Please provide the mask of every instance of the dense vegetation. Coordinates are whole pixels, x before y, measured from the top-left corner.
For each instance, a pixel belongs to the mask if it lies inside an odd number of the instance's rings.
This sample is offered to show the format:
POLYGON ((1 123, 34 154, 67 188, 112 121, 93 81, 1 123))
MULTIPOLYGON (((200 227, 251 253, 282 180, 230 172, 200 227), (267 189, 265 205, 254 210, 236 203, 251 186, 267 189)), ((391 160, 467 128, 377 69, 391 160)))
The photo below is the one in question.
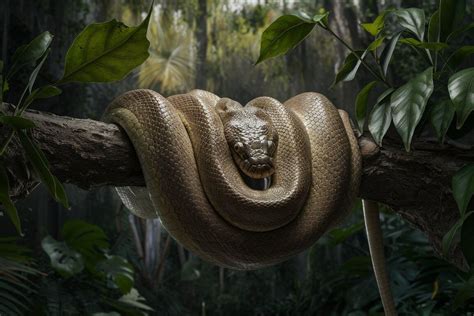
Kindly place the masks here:
MULTIPOLYGON (((408 150, 412 138, 429 129, 428 120, 433 124, 435 134, 439 139, 467 137, 472 134, 472 106, 457 100, 466 94, 472 81, 472 1, 402 1, 402 6, 415 8, 395 11, 395 2, 381 6, 374 1, 320 1, 295 3, 236 4, 229 1, 156 1, 151 14, 147 16, 149 3, 145 1, 84 1, 71 1, 72 10, 62 1, 25 1, 31 19, 44 29, 29 28, 19 17, 26 13, 9 1, 2 3, 4 15, 14 16, 4 31, 21 30, 22 35, 2 37, 4 70, 2 81, 3 101, 16 104, 15 116, 1 115, 1 123, 10 126, 19 137, 35 172, 44 184, 27 199, 14 205, 8 197, 8 172, 0 168, 0 198, 6 214, 1 220, 0 257, 0 314, 77 314, 138 315, 142 314, 317 315, 376 315, 382 312, 375 281, 372 274, 360 207, 356 207, 350 218, 340 227, 334 229, 310 249, 289 261, 267 269, 245 272, 223 269, 204 262, 185 250, 168 235, 158 220, 145 221, 128 214, 109 188, 87 193, 71 186, 62 186, 50 172, 44 156, 28 135, 28 130, 34 123, 20 117, 31 104, 61 114, 97 118, 110 100, 123 91, 139 87, 153 88, 165 95, 184 92, 197 86, 244 102, 261 95, 270 95, 281 100, 305 90, 319 91, 328 95, 340 107, 354 113, 361 131, 366 125, 379 144, 387 132, 399 133, 408 150), (128 48, 130 63, 108 64, 114 71, 87 69, 95 57, 115 50, 113 44, 102 52, 81 56, 81 41, 124 26, 115 21, 83 27, 94 20, 105 20, 114 17, 136 27, 128 27, 123 42, 137 35, 139 44, 128 48), (288 40, 275 51, 264 49, 274 43, 268 33, 282 18, 303 26, 303 32, 288 34, 288 40), (415 108, 404 109, 401 101, 396 114, 388 99, 397 101, 419 87, 421 82, 432 88, 420 89, 421 100, 415 108), (446 18, 442 4, 457 3, 461 9, 453 10, 451 30, 435 30, 436 19, 446 18), (454 76, 463 77, 469 75, 455 96, 448 89, 454 76), (299 43, 285 58, 276 58, 254 65, 258 61, 284 53, 299 43), (392 132, 388 127, 395 115, 403 116, 392 132), (55 39, 46 29, 57 30, 55 39), (277 17, 299 11, 297 16, 277 17), (328 78, 336 77, 333 88, 328 78), (120 82, 108 84, 89 83, 116 81, 120 82), (339 38, 345 45, 336 45, 339 38), (147 26, 149 43, 145 40, 147 26)), ((402 315, 440 315, 461 314, 473 309, 474 277, 471 272, 462 271, 435 257, 426 238, 386 208, 382 216, 389 267, 398 309, 402 315)), ((446 238, 446 250, 460 234, 466 256, 472 258, 469 245, 473 223, 467 206, 474 190, 474 171, 468 166, 459 174, 454 187, 462 218, 446 238)), ((0 155, 8 145, 8 141, 1 146, 0 155)))

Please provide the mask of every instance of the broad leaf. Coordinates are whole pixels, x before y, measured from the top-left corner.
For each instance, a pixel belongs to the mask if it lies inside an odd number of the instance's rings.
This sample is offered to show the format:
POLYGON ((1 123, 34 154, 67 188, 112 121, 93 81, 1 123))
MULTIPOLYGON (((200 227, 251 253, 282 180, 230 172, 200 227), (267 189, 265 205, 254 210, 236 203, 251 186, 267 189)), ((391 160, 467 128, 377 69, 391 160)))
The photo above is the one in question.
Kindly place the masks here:
POLYGON ((370 51, 374 51, 375 50, 382 45, 384 40, 385 40, 385 36, 381 36, 377 38, 366 48, 370 51))
POLYGON ((96 267, 97 263, 105 258, 104 254, 110 247, 108 240, 108 238, 103 230, 99 227, 81 220, 68 220, 63 226, 61 234, 68 246, 77 251, 83 256, 86 266, 89 271, 93 272, 96 267))
POLYGON ((316 24, 316 22, 310 21, 299 16, 293 15, 283 15, 273 22, 263 33, 261 39, 260 55, 256 63, 257 64, 267 59, 285 54, 308 36, 316 24))
POLYGON ((361 63, 361 59, 364 59, 368 51, 369 50, 365 50, 362 54, 359 50, 354 53, 350 53, 346 58, 342 67, 336 75, 335 82, 331 85, 333 86, 342 81, 350 81, 354 79, 357 72, 360 67, 361 63), (356 57, 360 55, 360 58, 356 57))
POLYGON ((364 223, 361 221, 347 227, 339 228, 332 229, 328 234, 330 239, 331 239, 330 244, 334 246, 339 244, 343 242, 352 236, 360 231, 364 229, 364 223))
POLYGON ((118 302, 123 303, 127 305, 132 306, 136 308, 148 311, 154 311, 152 308, 141 302, 145 302, 145 300, 134 287, 128 294, 127 294, 119 298, 118 302))
POLYGON ((49 32, 44 32, 35 38, 28 44, 19 47, 15 53, 12 58, 12 66, 7 75, 7 79, 11 78, 15 73, 25 66, 34 63, 43 56, 48 49, 52 41, 53 37, 49 32))
POLYGON ((22 129, 27 129, 34 128, 36 124, 32 121, 28 119, 18 116, 14 116, 6 115, 4 116, 0 116, 0 124, 8 125, 9 126, 13 128, 22 129))
POLYGON ((416 35, 420 41, 423 41, 425 29, 425 15, 423 9, 413 8, 406 9, 400 9, 393 12, 398 18, 398 20, 401 26, 410 31, 416 35))
POLYGON ((312 20, 317 23, 324 28, 327 28, 328 24, 328 20, 329 12, 326 12, 322 14, 317 14, 313 16, 312 20))
POLYGON ((472 46, 465 46, 461 47, 451 54, 452 55, 448 58, 447 65, 453 69, 455 69, 462 64, 463 61, 468 57, 473 54, 474 54, 474 45, 470 45, 472 46))
POLYGON ((470 215, 464 222, 461 229, 461 236, 460 243, 462 251, 469 265, 473 268, 474 260, 474 233, 473 235, 474 229, 474 217, 470 215))
POLYGON ((97 270, 104 273, 108 286, 112 288, 118 288, 122 294, 128 294, 133 287, 134 283, 134 271, 132 265, 128 261, 123 258, 119 256, 107 256, 104 260, 100 261, 97 265, 97 270))
POLYGON ((440 0, 439 14, 440 24, 440 29, 439 35, 440 41, 445 41, 450 34, 460 25, 463 20, 466 7, 466 0, 440 0))
POLYGON ((440 22, 439 18, 440 20, 439 10, 436 10, 431 17, 429 22, 428 31, 428 41, 431 42, 438 42, 440 41, 439 30, 440 26, 439 24, 440 22))
POLYGON ((382 141, 387 131, 390 126, 391 120, 391 108, 389 102, 386 102, 379 105, 375 105, 370 115, 368 124, 368 128, 370 132, 376 143, 380 146, 382 146, 382 141))
POLYGON ((439 142, 443 144, 446 133, 449 128, 455 113, 455 108, 451 101, 452 100, 446 100, 436 103, 432 108, 430 114, 430 120, 433 127, 434 128, 439 142))
POLYGON ((450 229, 443 237, 442 242, 442 252, 445 257, 447 257, 448 256, 453 245, 453 243, 459 236, 460 230, 463 224, 466 220, 473 212, 469 212, 465 214, 461 216, 461 217, 450 229))
POLYGON ((419 40, 412 38, 404 38, 399 41, 399 42, 413 46, 419 48, 423 48, 428 49, 434 51, 439 51, 448 47, 449 46, 445 43, 437 42, 420 42, 419 40))
POLYGON ((402 33, 398 32, 392 36, 389 42, 384 49, 381 56, 381 62, 384 75, 387 75, 388 67, 397 44, 402 33))
POLYGON ((455 310, 463 306, 465 306, 467 300, 471 299, 474 295, 474 276, 472 276, 467 282, 463 283, 453 300, 453 310, 455 310))
POLYGON ((457 128, 460 129, 470 114, 474 109, 474 67, 462 70, 456 73, 449 78, 448 87, 449 94, 451 99, 456 107, 457 121, 457 128))
POLYGON ((55 200, 61 203, 65 208, 69 208, 67 197, 63 187, 56 177, 52 175, 49 169, 49 165, 46 158, 43 153, 32 141, 25 132, 20 130, 21 131, 17 131, 20 141, 25 151, 26 155, 28 159, 39 176, 41 180, 46 186, 48 190, 55 200))
POLYGON ((358 94, 356 98, 355 107, 356 120, 357 120, 359 131, 363 132, 364 125, 367 112, 368 101, 368 97, 370 92, 373 88, 377 82, 378 81, 373 81, 364 86, 364 87, 358 94))
POLYGON ((433 68, 431 66, 423 72, 419 74, 404 85, 392 93, 390 102, 391 104, 393 121, 396 128, 403 141, 406 150, 409 151, 411 142, 415 129, 419 122, 424 112, 427 102, 433 91, 433 68))
POLYGON ((467 209, 469 203, 474 193, 474 164, 469 164, 457 171, 452 180, 452 185, 453 195, 456 202, 460 211, 461 215, 465 213, 467 209))
POLYGON ((50 236, 48 236, 43 239, 41 244, 43 249, 49 256, 52 267, 63 276, 66 277, 72 276, 79 273, 84 269, 84 265, 82 256, 77 252, 71 249, 67 246, 65 242, 61 242, 57 241, 50 236))
POLYGON ((9 180, 8 176, 7 171, 0 161, 0 202, 3 206, 8 216, 14 225, 17 231, 21 235, 22 233, 21 228, 21 224, 17 209, 11 200, 9 194, 9 180))
POLYGON ((66 57, 64 74, 60 82, 107 82, 120 80, 136 67, 143 63, 149 56, 148 49, 150 44, 146 37, 151 11, 151 7, 148 15, 140 25, 135 27, 129 27, 115 19, 108 22, 88 25, 75 39, 68 51, 66 57))
POLYGON ((37 66, 35 67, 30 76, 29 79, 26 89, 28 89, 28 92, 31 93, 32 88, 34 85, 36 81, 36 79, 43 65, 49 54, 50 50, 49 48, 44 54, 41 59, 37 66))

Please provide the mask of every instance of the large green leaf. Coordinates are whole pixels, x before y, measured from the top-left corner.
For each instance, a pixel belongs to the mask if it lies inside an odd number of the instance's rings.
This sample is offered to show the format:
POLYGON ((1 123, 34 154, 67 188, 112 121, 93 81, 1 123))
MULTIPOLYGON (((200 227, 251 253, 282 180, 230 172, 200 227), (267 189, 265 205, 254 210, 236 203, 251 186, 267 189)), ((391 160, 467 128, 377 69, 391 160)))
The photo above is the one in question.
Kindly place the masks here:
MULTIPOLYGON (((2 162, 0 160, 0 202, 5 209, 8 216, 14 225, 17 231, 21 236, 22 232, 21 229, 21 224, 17 209, 11 200, 9 194, 9 180, 6 168, 4 167, 2 162)), ((0 256, 2 256, 1 252, 0 256)))
POLYGON ((446 64, 453 69, 455 69, 462 64, 463 61, 468 57, 473 54, 474 54, 474 45, 470 45, 466 46, 463 46, 458 49, 452 53, 448 59, 446 64))
POLYGON ((48 49, 52 41, 53 37, 48 31, 42 33, 32 40, 29 44, 25 45, 19 47, 15 53, 12 58, 12 66, 9 71, 7 75, 7 79, 11 78, 15 73, 25 66, 34 63, 43 56, 48 49))
POLYGON ((410 31, 416 35, 420 41, 423 41, 425 29, 425 15, 423 9, 413 8, 406 9, 400 9, 393 12, 398 18, 398 20, 401 26, 410 31))
POLYGON ((28 159, 39 176, 41 180, 46 186, 48 190, 55 200, 61 203, 65 208, 69 208, 68 200, 64 189, 62 185, 57 178, 53 175, 49 169, 49 164, 44 154, 34 143, 26 133, 22 130, 17 130, 18 135, 21 143, 25 151, 26 155, 28 159))
POLYGON ((334 81, 333 86, 342 81, 350 81, 354 79, 357 72, 360 66, 368 51, 367 49, 363 52, 357 51, 354 53, 350 53, 345 59, 342 67, 337 73, 334 81))
POLYGON ((440 25, 439 24, 440 22, 439 18, 440 20, 439 10, 436 10, 431 17, 429 22, 428 31, 428 41, 431 42, 438 42, 440 41, 439 32, 440 25))
POLYGON ((454 104, 456 108, 457 120, 457 128, 460 129, 470 114, 474 109, 474 67, 471 67, 458 72, 453 75, 449 78, 448 85, 448 89, 450 97, 454 104))
POLYGON ((316 24, 317 22, 295 15, 283 15, 273 22, 263 33, 261 39, 260 55, 256 63, 257 64, 267 59, 285 54, 308 36, 316 24))
POLYGON ((469 164, 457 171, 452 180, 452 185, 453 195, 456 202, 460 211, 461 215, 465 213, 468 205, 474 193, 474 164, 469 164))
POLYGON ((43 249, 48 255, 50 259, 51 265, 54 269, 62 275, 66 277, 72 276, 81 272, 84 268, 83 258, 80 253, 68 247, 65 242, 61 242, 57 241, 50 236, 46 236, 42 241, 41 245, 43 249))
POLYGON ((435 104, 432 108, 430 114, 430 119, 431 123, 435 130, 439 142, 443 144, 446 133, 449 128, 455 113, 455 108, 451 100, 445 100, 435 104))
POLYGON ((403 141, 406 150, 409 151, 411 142, 415 129, 419 122, 424 112, 427 102, 433 91, 433 67, 428 68, 392 93, 390 102, 391 104, 393 121, 396 128, 403 141))
POLYGON ((466 9, 466 0, 440 0, 439 13, 440 24, 439 37, 440 41, 445 41, 450 34, 460 25, 463 20, 466 9))
POLYGON ((471 276, 468 281, 462 284, 455 296, 453 302, 453 309, 455 310, 465 305, 467 300, 471 299, 474 295, 474 276, 471 276))
POLYGON ((112 288, 118 288, 122 294, 128 294, 133 287, 134 283, 134 271, 132 265, 125 259, 119 256, 106 256, 107 258, 101 261, 97 264, 97 270, 104 273, 108 286, 112 288))
POLYGON ((388 43, 384 49, 381 56, 381 63, 384 75, 387 75, 388 67, 397 44, 402 33, 398 32, 391 37, 388 43))
POLYGON ((391 120, 391 108, 389 102, 386 102, 379 105, 375 105, 370 115, 368 123, 368 128, 370 132, 376 143, 380 146, 382 146, 382 141, 387 131, 390 126, 391 120))
POLYGON ((364 87, 358 94, 356 98, 355 107, 356 120, 357 120, 359 131, 363 132, 366 115, 367 114, 368 98, 370 92, 373 88, 377 82, 378 81, 373 81, 364 86, 364 87))
POLYGON ((143 63, 149 56, 148 49, 150 44, 146 37, 149 22, 151 14, 151 7, 148 15, 142 23, 135 27, 129 27, 115 19, 104 23, 97 23, 89 25, 76 37, 68 51, 66 57, 64 74, 60 82, 107 82, 120 80, 136 67, 143 63))
POLYGON ((95 270, 97 263, 105 258, 104 254, 110 247, 108 240, 108 238, 105 233, 99 226, 88 223, 82 220, 68 220, 63 226, 61 234, 68 246, 77 251, 83 256, 87 269, 92 272, 95 270))

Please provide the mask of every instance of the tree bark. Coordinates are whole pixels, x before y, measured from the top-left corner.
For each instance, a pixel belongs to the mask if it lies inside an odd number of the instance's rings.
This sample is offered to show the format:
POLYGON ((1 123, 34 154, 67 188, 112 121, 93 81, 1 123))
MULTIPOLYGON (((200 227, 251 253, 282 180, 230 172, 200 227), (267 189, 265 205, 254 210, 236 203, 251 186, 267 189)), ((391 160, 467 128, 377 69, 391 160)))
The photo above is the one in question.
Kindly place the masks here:
MULTIPOLYGON (((386 138, 381 149, 368 136, 361 136, 359 140, 363 161, 363 172, 360 190, 360 197, 386 204, 408 222, 425 233, 431 241, 436 252, 440 253, 442 237, 460 216, 451 193, 451 180, 454 173, 465 164, 474 162, 474 150, 470 146, 451 144, 439 145, 433 140, 420 140, 414 143, 412 152, 407 153, 400 142, 386 138)), ((74 184, 84 189, 107 185, 115 186, 136 185, 144 185, 144 180, 138 160, 132 145, 123 131, 115 125, 87 119, 78 119, 33 111, 27 111, 25 117, 34 121, 37 126, 30 131, 34 139, 48 158, 52 171, 61 181, 74 184)), ((8 149, 4 160, 11 177, 11 194, 15 200, 24 197, 37 183, 34 177, 24 171, 27 163, 19 143, 15 139, 8 149)), ((456 248, 448 259, 459 267, 464 267, 463 256, 456 248)), ((0 126, 0 143, 7 136, 7 128, 0 126)), ((5 103, 0 110, 7 111, 5 103)))

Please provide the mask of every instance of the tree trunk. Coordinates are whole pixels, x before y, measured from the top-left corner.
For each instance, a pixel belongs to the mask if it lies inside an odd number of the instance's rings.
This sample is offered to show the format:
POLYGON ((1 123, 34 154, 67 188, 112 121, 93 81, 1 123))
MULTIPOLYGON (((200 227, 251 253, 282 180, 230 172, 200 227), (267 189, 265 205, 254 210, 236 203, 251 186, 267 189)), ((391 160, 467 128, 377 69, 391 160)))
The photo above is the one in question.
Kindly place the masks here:
POLYGON ((197 53, 196 66, 195 88, 206 89, 207 82, 206 81, 206 70, 207 48, 208 44, 207 29, 207 0, 198 0, 198 9, 195 20, 196 26, 195 33, 197 53))
MULTIPOLYGON (((400 141, 385 139, 383 148, 377 147, 369 137, 359 137, 359 143, 363 159, 363 172, 359 197, 369 199, 386 204, 411 224, 426 233, 435 250, 439 253, 442 238, 459 216, 451 191, 451 180, 453 175, 461 166, 474 161, 474 152, 471 146, 452 144, 438 145, 435 140, 419 140, 414 143, 412 152, 406 153, 400 141)), ((134 185, 145 185, 138 160, 131 144, 127 137, 117 126, 87 119, 77 119, 33 111, 27 111, 25 117, 34 121, 37 127, 32 130, 32 135, 49 160, 52 171, 61 181, 74 184, 85 189, 107 185, 117 186, 134 185)), ((28 164, 18 143, 15 139, 9 147, 4 161, 11 177, 11 195, 16 199, 23 197, 36 185, 37 181, 24 171, 24 166, 28 164)), ((464 265, 463 257, 457 248, 448 260, 460 267, 464 265)), ((7 136, 6 127, 0 128, 0 142, 7 136)), ((7 111, 5 104, 0 110, 7 111)))

